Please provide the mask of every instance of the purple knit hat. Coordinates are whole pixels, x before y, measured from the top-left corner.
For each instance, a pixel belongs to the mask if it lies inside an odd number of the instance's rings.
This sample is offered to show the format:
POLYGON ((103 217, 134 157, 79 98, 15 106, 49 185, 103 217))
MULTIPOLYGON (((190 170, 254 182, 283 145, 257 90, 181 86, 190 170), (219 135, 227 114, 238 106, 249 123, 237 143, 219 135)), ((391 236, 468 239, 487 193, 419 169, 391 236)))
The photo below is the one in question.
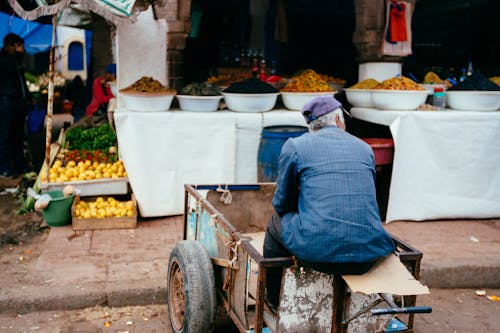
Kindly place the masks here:
POLYGON ((307 124, 308 124, 312 121, 317 119, 322 116, 337 109, 337 108, 342 107, 342 104, 332 96, 320 96, 314 98, 305 104, 301 111, 301 112, 305 119, 307 124))

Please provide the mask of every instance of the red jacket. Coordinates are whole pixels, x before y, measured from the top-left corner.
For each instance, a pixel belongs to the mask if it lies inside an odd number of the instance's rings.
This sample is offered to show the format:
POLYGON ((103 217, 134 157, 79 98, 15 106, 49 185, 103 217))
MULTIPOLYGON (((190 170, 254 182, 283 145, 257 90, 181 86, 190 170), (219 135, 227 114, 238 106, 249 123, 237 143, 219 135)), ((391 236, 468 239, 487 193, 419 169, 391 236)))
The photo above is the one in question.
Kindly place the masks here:
POLYGON ((86 110, 86 114, 89 116, 93 115, 99 108, 103 104, 108 103, 110 99, 114 97, 109 86, 105 84, 105 79, 102 77, 98 77, 94 79, 93 84, 92 95, 92 99, 86 110))

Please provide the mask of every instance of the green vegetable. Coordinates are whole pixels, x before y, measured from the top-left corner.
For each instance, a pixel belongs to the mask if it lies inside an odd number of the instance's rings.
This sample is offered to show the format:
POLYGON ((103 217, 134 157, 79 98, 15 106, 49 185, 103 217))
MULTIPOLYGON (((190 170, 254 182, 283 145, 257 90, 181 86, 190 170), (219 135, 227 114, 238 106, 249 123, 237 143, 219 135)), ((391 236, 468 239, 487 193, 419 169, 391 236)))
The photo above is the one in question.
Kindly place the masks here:
POLYGON ((29 72, 25 72, 24 75, 26 80, 30 82, 35 83, 35 84, 38 83, 38 76, 35 75, 29 72))
POLYGON ((66 136, 67 148, 71 150, 86 150, 91 151, 102 150, 107 151, 109 147, 117 145, 117 139, 113 130, 109 124, 104 124, 98 127, 87 128, 77 127, 71 128, 67 131, 66 136))

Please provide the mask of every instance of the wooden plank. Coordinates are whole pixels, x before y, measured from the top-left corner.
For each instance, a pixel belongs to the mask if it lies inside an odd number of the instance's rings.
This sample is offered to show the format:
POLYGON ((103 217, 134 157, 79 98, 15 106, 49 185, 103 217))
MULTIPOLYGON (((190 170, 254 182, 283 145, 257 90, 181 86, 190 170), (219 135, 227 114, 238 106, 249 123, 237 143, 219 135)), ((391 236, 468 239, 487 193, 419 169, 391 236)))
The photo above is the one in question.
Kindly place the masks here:
MULTIPOLYGON (((230 204, 226 204, 220 201, 221 193, 212 190, 207 193, 207 200, 215 207, 217 211, 224 215, 226 218, 237 231, 243 233, 253 233, 265 231, 270 218, 275 212, 272 202, 272 198, 275 190, 275 183, 266 183, 261 185, 259 190, 236 190, 230 191, 232 200, 230 204)), ((221 186, 222 190, 225 187, 221 186)))

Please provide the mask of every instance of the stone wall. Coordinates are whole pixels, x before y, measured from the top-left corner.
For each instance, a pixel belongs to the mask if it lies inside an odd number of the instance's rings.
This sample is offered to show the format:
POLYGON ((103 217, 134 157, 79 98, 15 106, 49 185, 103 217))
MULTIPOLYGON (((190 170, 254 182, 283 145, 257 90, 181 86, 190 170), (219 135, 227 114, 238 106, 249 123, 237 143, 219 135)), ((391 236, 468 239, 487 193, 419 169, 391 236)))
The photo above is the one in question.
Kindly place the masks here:
MULTIPOLYGON (((401 57, 395 57, 381 56, 380 52, 385 24, 385 6, 386 0, 355 0, 356 22, 356 28, 353 37, 353 42, 357 51, 358 55, 357 61, 360 63, 366 62, 387 61, 401 61, 401 57)), ((414 7, 417 0, 405 0, 408 2, 414 7)))
POLYGON ((166 20, 168 25, 167 47, 168 71, 169 75, 168 79, 169 83, 169 87, 179 90, 184 86, 183 78, 184 74, 183 63, 186 39, 190 29, 190 14, 191 0, 165 0, 162 6, 156 7, 157 18, 162 18, 166 20))
MULTIPOLYGON (((113 62, 113 58, 111 40, 111 32, 114 27, 102 17, 92 13, 92 46, 93 50, 92 55, 92 71, 95 77, 104 74, 107 65, 113 62)), ((93 78, 91 76, 87 81, 92 82, 93 78)))

